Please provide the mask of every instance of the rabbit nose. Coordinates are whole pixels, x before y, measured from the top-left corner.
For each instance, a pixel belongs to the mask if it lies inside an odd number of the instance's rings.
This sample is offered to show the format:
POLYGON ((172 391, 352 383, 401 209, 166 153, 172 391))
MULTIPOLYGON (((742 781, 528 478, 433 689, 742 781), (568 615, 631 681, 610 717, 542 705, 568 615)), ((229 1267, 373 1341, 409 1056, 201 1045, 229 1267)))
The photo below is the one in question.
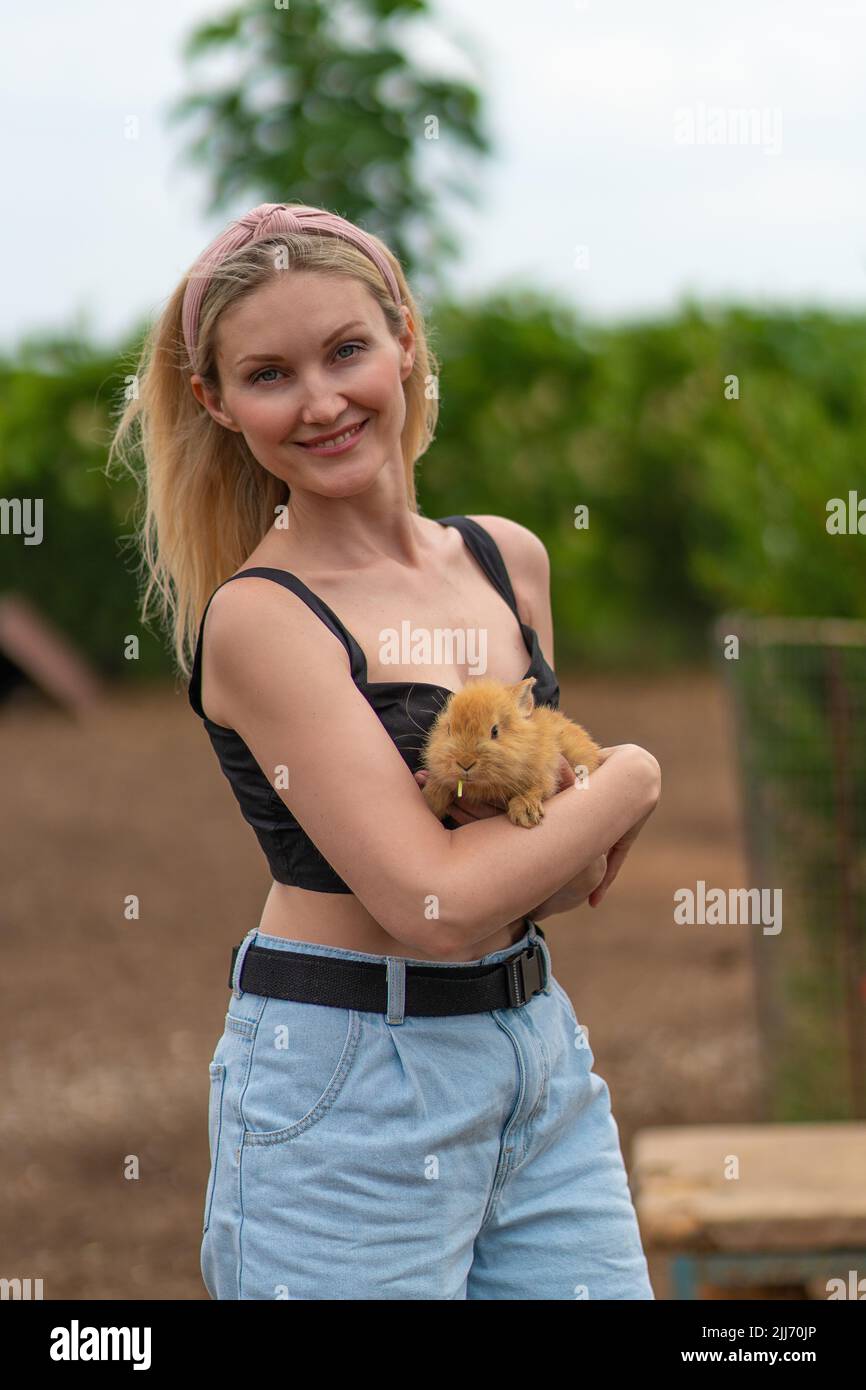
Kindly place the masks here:
POLYGON ((468 773, 475 764, 476 760, 474 760, 473 763, 467 766, 462 764, 458 763, 458 766, 464 771, 468 773))

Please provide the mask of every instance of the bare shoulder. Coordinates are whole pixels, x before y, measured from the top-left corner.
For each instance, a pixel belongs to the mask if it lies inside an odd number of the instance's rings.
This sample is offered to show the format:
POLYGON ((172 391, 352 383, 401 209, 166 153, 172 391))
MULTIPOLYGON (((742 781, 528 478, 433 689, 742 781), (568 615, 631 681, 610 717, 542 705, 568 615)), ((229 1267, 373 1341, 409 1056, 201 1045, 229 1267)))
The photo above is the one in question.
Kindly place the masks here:
POLYGON ((498 546, 511 579, 518 610, 523 621, 535 630, 543 653, 550 666, 554 668, 554 637, 550 585, 550 564, 548 552, 542 540, 528 528, 510 519, 497 516, 473 516, 473 520, 484 526, 498 546))
POLYGON ((545 611, 545 605, 549 606, 550 562, 546 547, 541 539, 527 527, 510 519, 499 516, 476 515, 470 518, 480 524, 490 533, 500 550, 511 580, 521 613, 528 609, 531 616, 524 620, 537 627, 536 618, 545 611))
POLYGON ((230 707, 263 667, 267 665, 276 644, 294 653, 298 658, 294 669, 308 672, 313 664, 337 675, 344 674, 349 666, 348 654, 342 642, 294 591, 280 583, 261 575, 250 575, 223 583, 214 593, 208 610, 203 643, 202 704, 213 721, 231 725, 230 707))

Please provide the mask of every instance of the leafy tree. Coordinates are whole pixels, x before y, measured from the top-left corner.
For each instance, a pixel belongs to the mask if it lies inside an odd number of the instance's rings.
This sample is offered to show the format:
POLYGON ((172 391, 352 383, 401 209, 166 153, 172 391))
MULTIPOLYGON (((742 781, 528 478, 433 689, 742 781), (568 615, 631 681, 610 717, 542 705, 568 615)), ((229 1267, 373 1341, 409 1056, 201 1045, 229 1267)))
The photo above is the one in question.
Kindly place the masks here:
POLYGON ((488 153, 491 145, 480 124, 480 96, 469 84, 420 69, 406 51, 419 21, 432 18, 427 0, 331 0, 292 0, 283 7, 272 0, 255 0, 193 30, 183 51, 190 62, 212 55, 234 59, 234 77, 223 86, 190 92, 168 114, 173 124, 197 116, 203 128, 188 150, 189 161, 206 170, 214 188, 208 211, 224 210, 246 197, 250 206, 262 201, 300 201, 334 211, 386 240, 410 275, 419 261, 423 268, 418 290, 432 289, 439 263, 456 254, 458 243, 437 216, 445 190, 471 200, 473 182, 455 172, 456 157, 464 152, 488 153), (417 151, 426 146, 428 167, 421 170, 417 151))

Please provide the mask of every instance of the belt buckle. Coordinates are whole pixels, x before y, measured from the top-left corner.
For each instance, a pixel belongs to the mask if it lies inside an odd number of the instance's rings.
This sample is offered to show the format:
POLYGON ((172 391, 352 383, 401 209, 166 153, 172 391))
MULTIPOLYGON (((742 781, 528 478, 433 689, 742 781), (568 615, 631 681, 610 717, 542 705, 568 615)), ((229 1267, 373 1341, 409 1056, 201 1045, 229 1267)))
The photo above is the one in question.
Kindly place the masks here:
POLYGON ((542 966, 543 957, 539 946, 534 945, 524 949, 519 955, 505 962, 510 1007, 523 1007, 532 996, 543 991, 545 982, 542 966))

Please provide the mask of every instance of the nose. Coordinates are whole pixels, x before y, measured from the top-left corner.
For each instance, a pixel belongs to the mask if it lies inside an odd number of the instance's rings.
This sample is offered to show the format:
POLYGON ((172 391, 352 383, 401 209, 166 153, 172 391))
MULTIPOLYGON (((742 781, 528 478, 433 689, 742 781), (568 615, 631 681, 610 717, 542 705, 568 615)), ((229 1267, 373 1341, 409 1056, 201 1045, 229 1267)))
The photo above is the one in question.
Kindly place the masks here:
POLYGON ((332 384, 321 378, 307 378, 302 388, 299 418, 304 425, 309 426, 321 425, 327 427, 334 424, 346 411, 347 398, 334 390, 332 384))
POLYGON ((463 771, 468 773, 475 765, 477 761, 477 759, 467 766, 463 764, 458 762, 458 765, 463 771))

